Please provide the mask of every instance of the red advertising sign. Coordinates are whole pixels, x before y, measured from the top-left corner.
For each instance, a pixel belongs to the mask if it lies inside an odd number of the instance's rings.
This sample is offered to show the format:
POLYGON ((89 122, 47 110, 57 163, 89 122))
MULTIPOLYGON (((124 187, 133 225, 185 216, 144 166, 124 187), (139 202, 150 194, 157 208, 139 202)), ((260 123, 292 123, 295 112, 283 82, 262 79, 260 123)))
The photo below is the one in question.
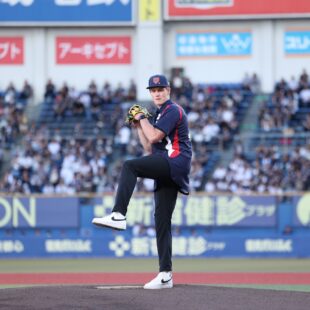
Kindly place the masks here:
POLYGON ((281 17, 285 16, 289 17, 304 16, 310 16, 310 1, 308 0, 260 0, 255 1, 253 0, 190 0, 192 1, 184 0, 168 0, 166 3, 166 19, 182 19, 180 18, 197 19, 236 18, 243 17, 257 17, 261 18, 266 17, 281 17))
POLYGON ((131 64, 131 39, 128 35, 123 37, 117 36, 109 37, 56 37, 56 64, 61 64, 131 64))
POLYGON ((24 63, 24 46, 23 37, 0 37, 0 65, 19 65, 24 63))

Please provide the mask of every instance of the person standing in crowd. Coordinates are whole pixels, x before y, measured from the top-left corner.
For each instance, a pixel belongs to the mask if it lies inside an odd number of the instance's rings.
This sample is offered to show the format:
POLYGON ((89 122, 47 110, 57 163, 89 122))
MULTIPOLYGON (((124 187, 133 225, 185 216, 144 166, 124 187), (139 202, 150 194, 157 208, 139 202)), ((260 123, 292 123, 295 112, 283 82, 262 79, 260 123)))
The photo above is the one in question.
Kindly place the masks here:
POLYGON ((155 224, 157 245, 159 260, 159 274, 152 280, 144 285, 145 289, 173 288, 172 267, 172 244, 171 221, 177 198, 178 192, 189 195, 189 177, 192 154, 192 150, 188 126, 187 117, 182 107, 170 100, 171 89, 167 79, 164 75, 154 75, 149 78, 148 88, 153 102, 157 109, 155 117, 148 119, 144 113, 139 113, 134 116, 134 126, 137 130, 140 142, 148 155, 135 159, 125 161, 121 173, 113 209, 111 214, 101 218, 93 218, 92 224, 119 230, 125 230, 127 208, 136 184, 138 177, 154 179, 155 224))

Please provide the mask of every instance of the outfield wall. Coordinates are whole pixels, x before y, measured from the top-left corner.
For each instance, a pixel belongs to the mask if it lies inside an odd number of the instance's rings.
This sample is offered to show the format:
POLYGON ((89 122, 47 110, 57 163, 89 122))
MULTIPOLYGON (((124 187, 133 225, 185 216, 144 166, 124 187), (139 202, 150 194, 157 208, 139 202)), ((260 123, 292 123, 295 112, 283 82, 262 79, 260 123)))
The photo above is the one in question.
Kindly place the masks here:
MULTIPOLYGON (((128 228, 124 233, 95 227, 91 223, 92 218, 108 214, 113 206, 113 196, 107 193, 102 197, 86 197, 0 196, 0 258, 18 257, 153 257, 157 255, 154 227, 152 195, 136 193, 132 199, 127 216, 128 228)), ((217 195, 195 194, 179 197, 173 218, 173 256, 186 257, 310 257, 310 193, 282 197, 257 195, 217 195)))

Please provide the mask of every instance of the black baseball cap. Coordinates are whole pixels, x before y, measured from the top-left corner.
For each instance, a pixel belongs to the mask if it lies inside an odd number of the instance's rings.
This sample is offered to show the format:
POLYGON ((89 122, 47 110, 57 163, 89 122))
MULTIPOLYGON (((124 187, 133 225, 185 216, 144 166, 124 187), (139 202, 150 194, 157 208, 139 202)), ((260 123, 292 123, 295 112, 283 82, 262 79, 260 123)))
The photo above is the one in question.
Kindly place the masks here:
POLYGON ((168 87, 170 86, 168 81, 166 77, 163 75, 154 75, 149 78, 149 81, 147 89, 159 87, 168 87))

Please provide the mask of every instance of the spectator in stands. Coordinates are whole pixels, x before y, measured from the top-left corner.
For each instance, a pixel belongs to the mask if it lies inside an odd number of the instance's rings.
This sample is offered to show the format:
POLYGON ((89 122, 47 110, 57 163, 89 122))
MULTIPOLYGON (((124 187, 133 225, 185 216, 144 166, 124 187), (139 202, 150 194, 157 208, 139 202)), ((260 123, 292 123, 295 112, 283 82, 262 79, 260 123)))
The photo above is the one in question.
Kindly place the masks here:
MULTIPOLYGON (((55 192, 58 185, 57 191, 73 187, 75 192, 91 190, 97 192, 114 190, 120 167, 124 160, 142 155, 143 151, 134 138, 128 140, 126 129, 122 128, 125 115, 130 104, 125 100, 133 100, 136 96, 136 84, 131 80, 128 89, 119 84, 115 90, 109 82, 105 83, 102 92, 98 92, 96 81, 91 81, 86 91, 78 91, 65 84, 58 90, 50 79, 46 85, 44 97, 46 101, 51 101, 56 119, 60 120, 58 129, 52 130, 46 125, 36 129, 34 125, 22 125, 25 138, 29 143, 32 154, 34 168, 28 172, 29 187, 32 192, 55 192), (73 122, 73 136, 68 140, 62 136, 61 126, 64 119, 72 119, 74 115, 87 120, 95 119, 91 145, 81 138, 87 134, 81 122, 73 122), (92 153, 86 158, 92 169, 84 175, 74 163, 81 164, 81 154, 92 153), (102 133, 106 136, 106 127, 112 134, 105 139, 99 138, 102 133), (116 151, 116 144, 124 140, 129 143, 121 143, 121 152, 116 151), (112 104, 119 103, 110 110, 106 104, 112 104), (115 92, 118 99, 114 102, 113 100, 115 92), (81 106, 76 107, 76 101, 81 106), (82 110, 81 114, 75 110, 82 110), (60 149, 56 147, 58 142, 60 149), (111 164, 115 159, 115 164, 111 164)), ((209 148, 218 145, 223 138, 228 144, 231 139, 234 130, 226 124, 216 114, 219 106, 226 106, 228 115, 238 113, 238 107, 244 100, 243 93, 237 90, 226 91, 223 87, 198 85, 194 86, 188 78, 183 76, 183 85, 180 95, 180 102, 188 113, 190 121, 191 133, 195 148, 195 167, 191 182, 196 190, 202 189, 206 181, 206 176, 210 169, 209 165, 211 159, 209 148)), ((22 119, 20 111, 11 110, 3 103, 1 113, 1 96, 0 98, 0 113, 15 116, 10 118, 11 127, 6 118, 1 119, 3 132, 8 141, 13 141, 15 136, 21 131, 20 124, 27 121, 22 119)), ((25 190, 18 181, 14 183, 12 176, 9 187, 21 191, 25 190)), ((20 166, 11 173, 16 176, 22 176, 23 168, 20 166)), ((140 185, 143 190, 149 190, 149 185, 147 181, 140 185)), ((231 119, 224 114, 224 119, 229 123, 231 119)), ((19 153, 20 158, 25 156, 19 153)))
POLYGON ((71 110, 72 103, 72 99, 69 96, 69 89, 66 83, 58 93, 55 98, 54 103, 53 102, 54 115, 57 120, 63 120, 65 117, 65 113, 69 110, 71 110))
POLYGON ((307 114, 305 119, 302 123, 302 124, 304 131, 310 132, 310 114, 307 114))
POLYGON ((304 85, 302 89, 299 94, 300 98, 300 105, 303 107, 310 107, 310 85, 304 85))
POLYGON ((238 124, 237 120, 235 118, 234 112, 232 108, 228 106, 227 102, 226 101, 222 101, 222 103, 217 110, 217 116, 220 122, 221 129, 222 128, 226 128, 230 130, 230 131, 234 131, 237 128, 238 124))
POLYGON ((102 92, 101 96, 102 96, 104 104, 105 103, 111 103, 112 101, 112 89, 111 84, 107 81, 106 81, 103 86, 102 92))
POLYGON ((44 100, 51 103, 55 99, 56 95, 56 89, 54 84, 51 79, 49 79, 45 87, 44 100))
POLYGON ((297 91, 299 86, 299 82, 296 80, 295 76, 291 76, 291 78, 288 82, 287 85, 289 90, 290 90, 294 92, 296 92, 297 91))
MULTIPOLYGON (((250 191, 264 192, 274 194, 279 194, 285 191, 296 190, 309 190, 310 169, 310 147, 296 148, 293 152, 282 155, 276 147, 270 148, 259 146, 256 150, 256 160, 250 161, 241 156, 235 156, 234 160, 228 165, 228 171, 221 171, 222 167, 215 171, 212 180, 216 185, 216 190, 221 191, 228 191, 239 192, 250 191), (228 188, 226 184, 230 184, 228 188)), ((212 188, 210 180, 206 185, 206 190, 212 188)))
POLYGON ((222 165, 218 166, 214 171, 213 176, 214 181, 217 181, 225 179, 225 178, 227 174, 227 169, 222 165))
POLYGON ((301 74, 299 80, 299 90, 301 90, 309 86, 309 76, 306 70, 307 69, 304 69, 301 74))
POLYGON ((254 72, 252 76, 249 75, 249 73, 245 73, 244 77, 242 80, 242 86, 244 90, 247 90, 252 92, 255 94, 259 93, 261 89, 260 81, 257 74, 255 73, 254 72))
POLYGON ((277 83, 276 83, 275 87, 275 91, 285 91, 288 87, 286 80, 283 78, 277 83))
POLYGON ((215 121, 212 117, 211 117, 207 119, 207 122, 205 126, 203 127, 202 132, 202 133, 204 137, 204 141, 208 143, 218 139, 218 136, 220 132, 220 126, 215 121))
POLYGON ((120 147, 121 154, 124 155, 126 154, 127 148, 130 142, 131 132, 128 126, 127 126, 123 124, 117 131, 116 133, 115 140, 115 145, 120 147))
MULTIPOLYGON (((84 101, 81 100, 81 95, 76 97, 71 97, 73 100, 72 108, 72 112, 73 116, 82 118, 87 115, 91 115, 88 113, 85 112, 88 111, 89 111, 89 101, 84 99, 83 97, 84 101)), ((90 119, 90 117, 87 118, 90 119)))
POLYGON ((265 131, 279 130, 282 131, 286 128, 294 127, 294 130, 304 130, 303 124, 307 115, 306 110, 310 105, 310 96, 309 81, 307 72, 304 70, 297 81, 293 76, 289 82, 282 78, 275 86, 275 89, 270 101, 266 102, 260 112, 259 120, 261 129, 265 131))
POLYGON ((112 100, 114 104, 119 104, 123 102, 126 98, 126 91, 122 83, 118 83, 117 87, 114 92, 112 100))
POLYGON ((201 191, 203 183, 203 175, 204 171, 201 163, 198 161, 194 159, 192 162, 190 176, 190 186, 191 190, 196 191, 201 191))
POLYGON ((7 104, 13 105, 15 104, 18 97, 18 94, 16 89, 13 83, 11 81, 5 91, 4 96, 4 103, 7 104))
POLYGON ((19 100, 20 98, 25 105, 27 101, 33 97, 33 89, 31 85, 29 84, 27 80, 26 81, 25 79, 24 84, 19 96, 19 100))
POLYGON ((243 89, 246 90, 250 90, 250 86, 251 80, 248 72, 247 71, 244 75, 244 76, 241 82, 242 86, 243 89))
POLYGON ((98 94, 97 89, 97 85, 94 80, 92 80, 89 85, 88 88, 88 93, 90 96, 91 97, 92 97, 98 94))
POLYGON ((177 101, 179 99, 182 93, 184 85, 183 75, 182 74, 182 70, 180 69, 175 69, 172 78, 171 76, 171 81, 170 83, 173 90, 173 93, 177 101))

